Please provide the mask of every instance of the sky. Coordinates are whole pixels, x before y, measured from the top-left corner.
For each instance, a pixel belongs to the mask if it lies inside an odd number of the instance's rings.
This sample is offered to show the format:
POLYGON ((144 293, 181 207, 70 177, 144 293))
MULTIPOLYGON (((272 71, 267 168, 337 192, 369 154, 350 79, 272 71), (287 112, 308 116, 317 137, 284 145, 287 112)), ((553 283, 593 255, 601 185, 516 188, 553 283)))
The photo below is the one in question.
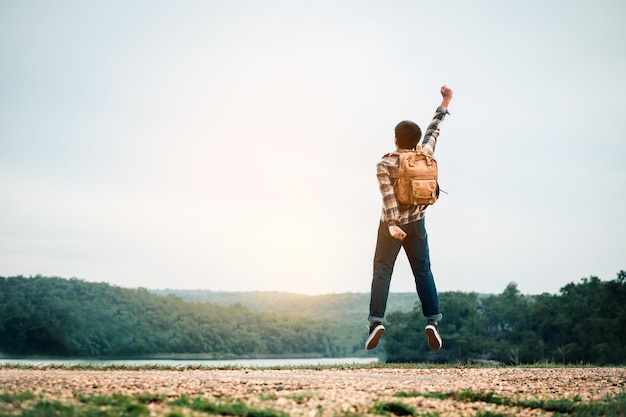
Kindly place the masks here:
MULTIPOLYGON (((565 285, 592 276, 611 281, 626 265, 626 142, 622 127, 626 117, 626 4, 622 1, 535 0, 519 2, 449 0, 445 2, 344 0, 286 1, 166 1, 0 0, 0 276, 57 276, 129 287, 239 291, 280 291, 310 294, 369 292, 376 235, 382 205, 374 168, 382 156, 394 149, 393 127, 401 120, 413 120, 425 129, 441 100, 439 88, 446 83, 455 93, 436 148, 441 188, 447 192, 426 214, 433 274, 439 291, 500 293, 513 281, 523 294, 556 293, 565 285)), ((391 292, 415 291, 406 256, 401 252, 392 279, 391 292)))

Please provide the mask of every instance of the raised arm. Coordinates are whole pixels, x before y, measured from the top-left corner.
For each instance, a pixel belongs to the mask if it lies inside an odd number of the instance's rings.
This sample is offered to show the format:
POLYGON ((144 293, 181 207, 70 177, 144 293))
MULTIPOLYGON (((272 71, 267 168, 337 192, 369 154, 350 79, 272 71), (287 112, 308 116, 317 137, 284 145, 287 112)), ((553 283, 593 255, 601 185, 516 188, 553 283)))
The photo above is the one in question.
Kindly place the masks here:
POLYGON ((447 109, 453 96, 453 89, 445 85, 441 87, 442 102, 437 109, 435 115, 430 123, 421 144, 423 150, 433 155, 434 153, 438 136, 440 132, 440 125, 443 121, 446 115, 449 114, 447 109))

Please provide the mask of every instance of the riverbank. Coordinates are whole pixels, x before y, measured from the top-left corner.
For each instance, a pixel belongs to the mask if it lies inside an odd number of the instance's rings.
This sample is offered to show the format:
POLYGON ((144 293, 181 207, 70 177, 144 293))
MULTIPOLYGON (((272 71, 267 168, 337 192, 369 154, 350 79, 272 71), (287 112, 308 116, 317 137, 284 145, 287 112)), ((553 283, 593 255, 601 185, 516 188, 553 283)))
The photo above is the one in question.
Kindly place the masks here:
MULTIPOLYGON (((485 368, 347 367, 333 369, 321 368, 274 369, 242 368, 228 370, 220 369, 181 369, 163 370, 141 369, 116 369, 0 368, 0 393, 8 393, 7 398, 26 392, 34 393, 32 401, 44 399, 66 403, 78 403, 78 397, 106 396, 116 394, 128 396, 150 395, 158 400, 147 402, 152 415, 159 416, 174 412, 184 415, 194 415, 188 408, 179 408, 171 402, 183 398, 200 398, 215 404, 241 401, 249 407, 291 415, 316 416, 332 416, 345 413, 357 415, 373 415, 376 405, 398 403, 423 414, 436 413, 440 416, 472 416, 485 411, 507 415, 551 415, 544 407, 524 407, 522 401, 535 400, 544 401, 565 399, 574 402, 586 402, 623 395, 626 384, 626 368, 485 368), (508 400, 494 403, 469 394, 482 393, 508 400)), ((17 405, 3 405, 6 412, 18 413, 20 407, 29 407, 27 402, 17 405)))

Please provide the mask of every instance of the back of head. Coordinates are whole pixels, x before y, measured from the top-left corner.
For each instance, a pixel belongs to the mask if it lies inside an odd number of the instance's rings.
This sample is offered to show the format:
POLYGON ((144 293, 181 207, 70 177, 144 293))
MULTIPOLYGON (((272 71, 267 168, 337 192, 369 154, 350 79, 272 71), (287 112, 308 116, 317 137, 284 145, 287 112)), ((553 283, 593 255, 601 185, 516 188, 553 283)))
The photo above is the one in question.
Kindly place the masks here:
POLYGON ((416 123, 409 121, 402 121, 395 126, 395 132, 396 144, 399 149, 414 149, 419 142, 421 138, 422 134, 420 127, 416 123))

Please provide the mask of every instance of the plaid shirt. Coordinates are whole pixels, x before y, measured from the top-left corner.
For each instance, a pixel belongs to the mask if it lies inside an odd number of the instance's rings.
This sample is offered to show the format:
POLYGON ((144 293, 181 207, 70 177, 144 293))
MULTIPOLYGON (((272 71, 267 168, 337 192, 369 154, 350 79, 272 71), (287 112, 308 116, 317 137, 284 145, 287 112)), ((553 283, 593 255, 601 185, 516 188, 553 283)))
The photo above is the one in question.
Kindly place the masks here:
MULTIPOLYGON (((383 205, 381 220, 390 225, 403 225, 423 219, 427 205, 418 206, 400 205, 396 198, 393 187, 393 179, 398 178, 399 164, 399 156, 389 153, 383 157, 381 161, 377 164, 377 176, 380 190, 382 195, 383 205)), ((435 150, 436 142, 440 132, 440 125, 448 112, 446 107, 438 107, 434 116, 421 143, 423 150, 433 155, 435 150)))

